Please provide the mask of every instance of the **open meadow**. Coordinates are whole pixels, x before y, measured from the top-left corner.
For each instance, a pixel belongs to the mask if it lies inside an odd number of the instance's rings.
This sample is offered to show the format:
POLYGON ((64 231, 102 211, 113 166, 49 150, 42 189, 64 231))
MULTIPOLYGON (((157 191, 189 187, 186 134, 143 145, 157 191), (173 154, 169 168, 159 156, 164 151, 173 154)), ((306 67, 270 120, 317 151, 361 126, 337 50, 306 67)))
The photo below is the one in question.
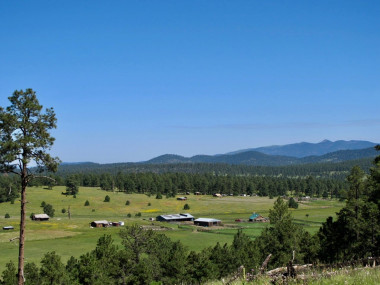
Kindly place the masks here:
MULTIPOLYGON (((188 201, 179 201, 174 198, 155 199, 155 196, 149 196, 141 194, 127 194, 119 192, 108 192, 95 188, 80 187, 79 194, 75 197, 60 194, 65 191, 65 187, 54 187, 53 191, 42 187, 33 187, 27 189, 27 215, 43 213, 41 206, 42 201, 52 205, 55 210, 55 216, 48 221, 33 221, 28 218, 26 229, 26 262, 39 262, 45 252, 56 251, 62 258, 64 262, 71 256, 77 257, 94 249, 98 238, 105 234, 110 234, 119 246, 121 241, 118 235, 120 227, 98 228, 91 228, 89 223, 95 220, 124 221, 126 225, 137 223, 143 225, 165 225, 171 230, 161 231, 174 240, 180 240, 188 249, 197 251, 219 243, 230 243, 239 228, 254 239, 269 224, 263 223, 235 222, 236 219, 248 220, 253 211, 266 217, 275 200, 267 197, 221 197, 187 195, 188 201), (189 225, 169 224, 149 221, 149 217, 155 217, 161 214, 170 214, 188 212, 196 218, 204 217, 221 219, 224 226, 216 229, 202 229, 189 225), (182 210, 186 202, 190 206, 190 210, 182 210), (110 202, 103 202, 107 194, 110 198, 110 202), (68 218, 67 210, 70 206, 71 219, 68 218), (84 206, 87 199, 90 206, 84 206), (141 213, 141 217, 136 217, 136 213, 141 213), (66 213, 62 213, 62 209, 66 209, 66 213), (126 205, 127 199, 131 204, 126 205), (131 218, 127 217, 130 212, 131 218)), ((9 241, 19 235, 20 201, 16 200, 13 205, 9 202, 0 204, 0 273, 4 270, 5 264, 11 260, 17 262, 18 252, 18 240, 9 241), (14 231, 1 230, 5 226, 14 226, 14 231), (6 213, 10 214, 10 218, 5 218, 6 213)), ((334 216, 344 204, 335 200, 317 200, 300 203, 298 209, 291 211, 297 223, 301 224, 312 233, 317 232, 322 222, 329 216, 334 216)))

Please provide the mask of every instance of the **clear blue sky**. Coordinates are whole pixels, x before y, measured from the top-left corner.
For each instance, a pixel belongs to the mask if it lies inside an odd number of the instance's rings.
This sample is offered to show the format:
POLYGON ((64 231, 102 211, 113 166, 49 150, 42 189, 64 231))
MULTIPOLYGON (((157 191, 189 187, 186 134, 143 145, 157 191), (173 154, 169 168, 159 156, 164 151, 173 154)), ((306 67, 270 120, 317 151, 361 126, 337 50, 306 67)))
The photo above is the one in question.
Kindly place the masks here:
POLYGON ((42 105, 55 108, 59 126, 52 134, 57 138, 52 152, 66 162, 91 161, 104 163, 146 160, 161 154, 172 153, 188 156, 199 154, 216 154, 252 147, 308 141, 364 139, 380 143, 380 1, 164 1, 0 1, 0 106, 9 106, 8 98, 15 89, 34 88, 42 105))

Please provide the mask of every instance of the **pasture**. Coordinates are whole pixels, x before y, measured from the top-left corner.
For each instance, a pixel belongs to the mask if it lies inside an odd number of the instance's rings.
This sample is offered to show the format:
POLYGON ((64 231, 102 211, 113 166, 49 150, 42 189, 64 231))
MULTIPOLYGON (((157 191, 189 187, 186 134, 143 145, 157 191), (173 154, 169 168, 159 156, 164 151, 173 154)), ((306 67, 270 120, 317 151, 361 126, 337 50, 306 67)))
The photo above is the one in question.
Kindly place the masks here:
MULTIPOLYGON (((127 194, 119 192, 108 192, 95 188, 81 187, 76 197, 62 195, 66 187, 54 187, 53 191, 40 187, 32 187, 27 189, 27 217, 32 213, 43 213, 41 206, 42 201, 52 205, 55 210, 55 216, 48 221, 40 222, 27 218, 25 255, 26 261, 39 263, 45 252, 56 251, 62 258, 64 262, 71 256, 77 257, 94 249, 98 238, 105 234, 110 234, 119 246, 121 241, 118 235, 120 228, 116 227, 102 228, 90 228, 89 223, 95 220, 124 221, 126 225, 136 223, 144 225, 153 224, 147 219, 163 214, 167 214, 187 212, 196 217, 207 217, 221 219, 225 227, 206 231, 199 231, 193 226, 152 222, 157 225, 164 225, 172 229, 162 232, 174 240, 179 240, 190 250, 200 250, 206 247, 213 246, 218 242, 222 244, 231 242, 238 228, 253 238, 257 237, 263 228, 269 225, 263 223, 235 222, 235 218, 247 221, 250 215, 254 212, 267 216, 275 200, 264 197, 221 197, 187 195, 188 201, 179 201, 174 198, 155 199, 155 196, 149 196, 141 194, 127 194), (182 210, 186 203, 190 205, 190 210, 182 210), (106 195, 110 196, 110 202, 103 202, 106 195), (71 219, 68 218, 67 210, 70 206, 71 219), (87 199, 91 205, 84 206, 87 199), (126 205, 126 200, 130 200, 130 205, 126 205), (136 217, 136 213, 141 213, 141 217, 136 217), (66 209, 66 213, 62 213, 61 209, 66 209), (126 217, 130 212, 131 218, 126 217)), ((18 240, 9 241, 19 235, 20 202, 16 200, 13 205, 9 202, 0 204, 0 273, 4 270, 6 263, 12 260, 16 263, 18 255, 18 240), (14 231, 5 231, 1 229, 5 226, 14 226, 14 231), (11 218, 4 217, 7 212, 11 218)), ((319 200, 300 203, 298 209, 291 211, 297 223, 301 224, 312 233, 317 232, 321 224, 328 216, 334 216, 344 204, 335 200, 319 200)))

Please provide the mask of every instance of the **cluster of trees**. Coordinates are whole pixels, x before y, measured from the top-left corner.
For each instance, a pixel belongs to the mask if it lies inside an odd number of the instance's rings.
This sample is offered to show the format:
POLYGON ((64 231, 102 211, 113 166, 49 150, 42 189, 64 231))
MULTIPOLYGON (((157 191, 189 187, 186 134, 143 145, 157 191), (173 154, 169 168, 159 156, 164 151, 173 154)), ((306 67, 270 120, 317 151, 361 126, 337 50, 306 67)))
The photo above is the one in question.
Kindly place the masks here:
MULTIPOLYGON (((321 228, 318 234, 320 245, 324 250, 322 251, 321 260, 328 262, 339 261, 350 259, 356 259, 361 257, 376 256, 380 256, 380 156, 375 158, 374 167, 370 169, 370 174, 366 175, 359 167, 354 167, 347 178, 349 182, 350 186, 347 196, 346 206, 337 213, 337 218, 335 222, 332 217, 328 218, 321 228)), ((380 151, 380 145, 375 148, 380 151)))
POLYGON ((13 175, 0 175, 0 203, 5 202, 13 201, 17 198, 19 197, 20 189, 20 185, 18 177, 17 177, 13 175))

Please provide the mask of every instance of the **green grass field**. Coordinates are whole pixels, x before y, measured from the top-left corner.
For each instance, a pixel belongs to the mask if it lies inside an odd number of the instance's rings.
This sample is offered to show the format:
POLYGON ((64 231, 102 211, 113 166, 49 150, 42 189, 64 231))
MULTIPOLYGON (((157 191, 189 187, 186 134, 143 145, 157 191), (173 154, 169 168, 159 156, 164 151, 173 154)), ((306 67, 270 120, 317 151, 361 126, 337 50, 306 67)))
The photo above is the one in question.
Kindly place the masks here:
MULTIPOLYGON (((192 226, 179 226, 175 224, 166 224, 174 230, 163 232, 173 240, 179 240, 190 250, 198 250, 215 245, 218 241, 222 244, 231 242, 239 227, 248 235, 255 239, 267 224, 242 222, 238 224, 235 219, 247 220, 254 211, 266 217, 275 200, 261 197, 229 197, 217 198, 209 196, 202 196, 188 195, 188 201, 178 201, 174 198, 157 199, 153 196, 107 192, 94 188, 81 187, 76 198, 60 194, 65 191, 65 187, 56 187, 52 190, 34 187, 27 190, 27 215, 34 213, 43 213, 41 206, 42 201, 53 205, 56 214, 50 221, 42 222, 27 220, 25 256, 27 262, 34 262, 39 263, 44 253, 55 250, 65 262, 70 256, 78 257, 82 254, 95 248, 97 239, 104 234, 109 234, 113 236, 115 243, 120 245, 120 239, 117 234, 121 229, 116 227, 106 228, 90 228, 89 223, 95 220, 124 221, 126 225, 135 223, 144 224, 152 224, 147 219, 163 214, 188 212, 197 217, 209 217, 221 219, 225 227, 203 232, 197 230, 192 226), (70 205, 71 217, 69 221, 67 213, 60 213, 63 208, 67 210, 70 205), (190 204, 190 210, 184 211, 183 207, 185 203, 190 204), (110 195, 111 201, 107 203, 104 199, 106 195, 110 195), (90 206, 84 206, 86 199, 90 202, 90 206), (143 215, 140 217, 134 217, 139 211, 143 215), (125 206, 126 200, 130 200, 130 205, 125 206), (127 219, 127 213, 131 213, 132 217, 127 219)), ((19 234, 20 201, 16 200, 14 204, 8 203, 0 203, 0 273, 4 270, 6 263, 10 260, 17 261, 18 251, 18 240, 10 241, 19 234), (14 226, 15 231, 5 231, 1 229, 5 226, 14 226), (3 218, 7 212, 11 218, 3 218)), ((314 234, 326 218, 336 213, 344 204, 337 201, 326 201, 318 200, 301 203, 297 210, 292 210, 293 217, 309 231, 314 234)), ((156 224, 162 225, 162 223, 154 222, 156 224)))

